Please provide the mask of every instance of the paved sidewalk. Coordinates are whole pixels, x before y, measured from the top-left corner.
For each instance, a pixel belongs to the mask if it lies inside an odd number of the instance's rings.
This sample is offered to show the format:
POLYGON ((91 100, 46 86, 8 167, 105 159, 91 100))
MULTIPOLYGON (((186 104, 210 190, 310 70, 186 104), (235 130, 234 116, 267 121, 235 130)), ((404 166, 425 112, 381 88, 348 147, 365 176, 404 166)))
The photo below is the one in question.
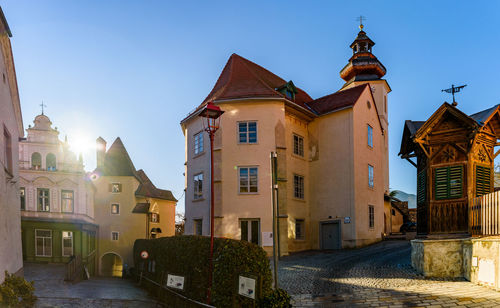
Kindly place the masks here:
POLYGON ((386 241, 361 249, 324 252, 306 252, 283 258, 279 266, 280 286, 292 295, 294 307, 500 307, 500 293, 485 287, 479 286, 463 280, 446 280, 426 279, 411 268, 410 261, 411 248, 408 241, 386 241))
POLYGON ((93 278, 74 284, 64 281, 65 266, 58 264, 40 264, 24 263, 24 274, 27 281, 35 281, 35 294, 39 299, 34 307, 66 307, 70 308, 79 307, 129 307, 133 308, 158 307, 163 307, 157 304, 155 300, 148 296, 147 292, 137 286, 133 281, 117 278, 93 278))

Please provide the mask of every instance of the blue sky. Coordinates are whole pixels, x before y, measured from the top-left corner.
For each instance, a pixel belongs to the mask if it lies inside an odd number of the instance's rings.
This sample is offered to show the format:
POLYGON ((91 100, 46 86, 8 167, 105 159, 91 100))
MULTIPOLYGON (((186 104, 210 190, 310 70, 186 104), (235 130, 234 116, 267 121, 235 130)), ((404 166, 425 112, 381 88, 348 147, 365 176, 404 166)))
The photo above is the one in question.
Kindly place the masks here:
MULTIPOLYGON (((314 99, 336 91, 344 84, 338 73, 352 55, 349 46, 358 32, 356 16, 366 16, 365 31, 376 44, 373 51, 388 70, 386 77, 393 91, 389 95, 390 187, 415 193, 415 168, 398 157, 404 119, 425 120, 446 100, 451 102, 451 97, 439 90, 455 85, 469 84, 457 97, 460 109, 470 114, 500 103, 497 92, 500 63, 497 54, 500 49, 498 13, 500 2, 494 1, 266 1, 127 1, 119 0, 97 1, 26 1, 6 0, 0 2, 13 34, 12 42, 25 127, 29 125, 40 110, 41 100, 47 105, 46 113, 57 128, 83 151, 87 170, 95 168, 94 140, 100 135, 110 144, 117 136, 121 137, 136 167, 144 169, 158 187, 172 190, 176 197, 182 197, 184 185, 184 139, 179 124, 180 120, 203 100, 211 89, 230 55, 235 52, 264 67, 308 92, 314 99)), ((184 212, 184 199, 180 199, 178 210, 184 212)))

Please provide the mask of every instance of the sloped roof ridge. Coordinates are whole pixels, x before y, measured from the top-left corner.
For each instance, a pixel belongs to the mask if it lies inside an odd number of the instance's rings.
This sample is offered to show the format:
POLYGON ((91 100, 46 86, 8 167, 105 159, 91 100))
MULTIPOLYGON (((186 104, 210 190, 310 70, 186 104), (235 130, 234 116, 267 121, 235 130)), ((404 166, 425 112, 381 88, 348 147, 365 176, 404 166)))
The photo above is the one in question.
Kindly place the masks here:
POLYGON ((497 104, 492 107, 488 108, 473 114, 472 114, 468 116, 470 117, 478 122, 478 124, 484 125, 491 115, 500 105, 500 104, 497 104))
MULTIPOLYGON (((306 104, 313 103, 318 100, 337 95, 344 94, 349 91, 354 92, 354 89, 359 90, 360 87, 364 87, 369 86, 369 83, 363 83, 365 84, 358 85, 354 87, 343 90, 340 90, 335 92, 318 98, 306 104)), ((360 94, 361 95, 362 91, 360 94)))
POLYGON ((344 107, 353 106, 359 98, 367 86, 369 87, 369 83, 365 83, 348 89, 338 91, 321 97, 313 100, 313 101, 305 103, 306 106, 314 111, 316 114, 321 115, 344 107), (325 102, 337 96, 341 97, 343 96, 347 96, 351 93, 356 93, 357 90, 359 93, 353 97, 349 103, 342 104, 328 108, 328 110, 323 111, 317 110, 315 105, 320 103, 325 102))

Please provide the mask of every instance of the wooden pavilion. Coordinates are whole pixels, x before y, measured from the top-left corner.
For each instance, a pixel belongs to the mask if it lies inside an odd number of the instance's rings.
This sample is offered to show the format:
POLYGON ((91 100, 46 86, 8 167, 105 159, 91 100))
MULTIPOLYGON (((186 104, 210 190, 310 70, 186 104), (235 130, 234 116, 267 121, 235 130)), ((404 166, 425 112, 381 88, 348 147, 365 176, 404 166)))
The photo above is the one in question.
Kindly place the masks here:
POLYGON ((472 198, 493 192, 494 159, 500 152, 493 149, 499 144, 500 134, 500 104, 472 115, 467 115, 454 106, 444 102, 427 121, 405 121, 400 153, 401 158, 406 159, 417 168, 417 231, 419 235, 446 234, 462 234, 471 233, 469 225, 469 208, 472 198), (416 162, 411 159, 416 157, 416 162))

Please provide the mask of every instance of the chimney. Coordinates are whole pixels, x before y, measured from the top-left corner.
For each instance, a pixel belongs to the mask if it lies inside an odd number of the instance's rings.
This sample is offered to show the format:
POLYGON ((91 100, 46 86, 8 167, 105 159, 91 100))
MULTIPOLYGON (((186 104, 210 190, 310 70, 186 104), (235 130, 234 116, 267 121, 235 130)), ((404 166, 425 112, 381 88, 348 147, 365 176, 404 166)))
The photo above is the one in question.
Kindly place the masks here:
POLYGON ((97 168, 99 168, 103 166, 104 162, 104 158, 106 150, 106 141, 101 137, 100 137, 96 139, 96 164, 97 168))

